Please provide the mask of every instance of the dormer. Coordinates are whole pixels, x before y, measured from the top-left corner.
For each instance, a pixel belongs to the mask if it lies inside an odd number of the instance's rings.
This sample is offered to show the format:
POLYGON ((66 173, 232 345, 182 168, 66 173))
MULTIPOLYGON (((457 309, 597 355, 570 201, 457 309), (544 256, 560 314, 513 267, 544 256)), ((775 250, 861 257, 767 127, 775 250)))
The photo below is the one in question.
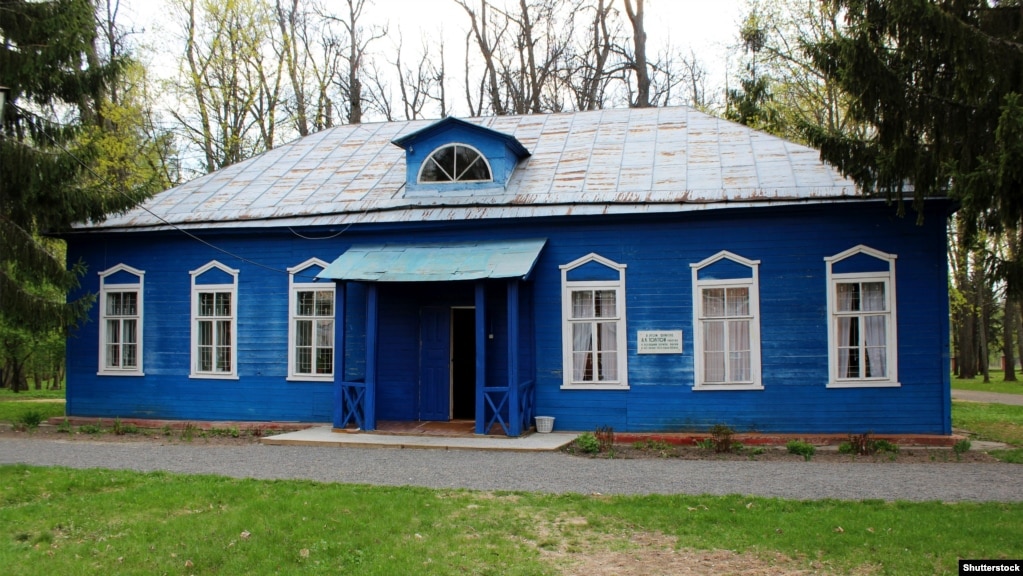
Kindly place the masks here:
POLYGON ((443 194, 450 191, 465 195, 503 190, 518 163, 531 154, 515 137, 452 117, 447 117, 413 133, 394 139, 392 143, 404 149, 406 161, 406 191, 415 194, 443 194))

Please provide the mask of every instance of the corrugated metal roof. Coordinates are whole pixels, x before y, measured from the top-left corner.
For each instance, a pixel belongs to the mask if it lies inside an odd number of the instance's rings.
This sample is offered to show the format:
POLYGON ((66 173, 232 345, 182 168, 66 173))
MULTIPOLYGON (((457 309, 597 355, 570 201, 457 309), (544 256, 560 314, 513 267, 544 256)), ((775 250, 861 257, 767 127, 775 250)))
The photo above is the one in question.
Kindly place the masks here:
POLYGON ((515 278, 526 278, 530 273, 547 239, 435 244, 393 244, 352 246, 316 276, 323 279, 382 282, 415 282, 515 278))
POLYGON ((603 214, 671 212, 772 203, 826 202, 861 197, 854 183, 820 160, 818 151, 685 107, 622 109, 556 114, 475 118, 467 121, 514 136, 532 155, 518 165, 505 188, 474 195, 467 191, 405 196, 405 152, 391 142, 429 126, 434 120, 346 125, 319 132, 158 194, 142 208, 109 218, 103 223, 78 226, 87 229, 167 228, 168 223, 187 228, 325 225, 603 214))

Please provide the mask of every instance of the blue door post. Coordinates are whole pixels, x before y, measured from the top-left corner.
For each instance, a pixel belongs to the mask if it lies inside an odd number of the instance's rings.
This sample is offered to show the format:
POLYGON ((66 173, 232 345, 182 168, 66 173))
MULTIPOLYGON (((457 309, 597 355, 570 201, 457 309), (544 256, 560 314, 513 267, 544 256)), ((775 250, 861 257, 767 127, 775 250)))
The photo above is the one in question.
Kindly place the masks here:
POLYGON ((335 322, 334 326, 335 336, 334 359, 334 394, 333 423, 334 427, 339 429, 347 424, 342 421, 343 413, 343 384, 345 376, 346 299, 346 290, 347 284, 343 282, 337 282, 335 286, 335 322))
POLYGON ((365 370, 366 378, 366 387, 364 405, 364 430, 376 430, 375 410, 377 385, 377 361, 379 341, 378 320, 379 312, 377 284, 369 282, 367 292, 366 358, 366 366, 365 370))
POLYGON ((475 434, 486 434, 485 425, 486 418, 485 409, 486 355, 486 328, 485 324, 486 310, 485 285, 482 280, 475 283, 475 342, 476 352, 475 356, 476 372, 476 381, 475 434))
POLYGON ((510 279, 507 286, 508 342, 508 391, 509 397, 508 401, 509 419, 509 436, 518 437, 522 432, 522 417, 519 396, 520 379, 519 374, 519 283, 517 279, 510 279))

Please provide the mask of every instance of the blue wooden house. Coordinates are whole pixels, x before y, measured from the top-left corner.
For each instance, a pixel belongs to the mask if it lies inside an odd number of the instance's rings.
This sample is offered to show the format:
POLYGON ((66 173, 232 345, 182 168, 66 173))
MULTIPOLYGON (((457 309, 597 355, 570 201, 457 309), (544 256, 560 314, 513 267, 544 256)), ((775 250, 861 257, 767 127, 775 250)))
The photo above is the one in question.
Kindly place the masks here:
POLYGON ((80 226, 67 236, 70 260, 83 260, 91 270, 82 288, 100 295, 89 323, 68 341, 67 414, 98 417, 321 422, 373 431, 381 421, 474 421, 476 432, 518 435, 530 429, 536 415, 554 416, 559 430, 700 431, 721 423, 740 431, 791 433, 951 433, 945 226, 951 204, 936 198, 903 219, 885 201, 865 196, 813 150, 685 107, 350 125, 326 130, 164 192, 129 213, 80 226))

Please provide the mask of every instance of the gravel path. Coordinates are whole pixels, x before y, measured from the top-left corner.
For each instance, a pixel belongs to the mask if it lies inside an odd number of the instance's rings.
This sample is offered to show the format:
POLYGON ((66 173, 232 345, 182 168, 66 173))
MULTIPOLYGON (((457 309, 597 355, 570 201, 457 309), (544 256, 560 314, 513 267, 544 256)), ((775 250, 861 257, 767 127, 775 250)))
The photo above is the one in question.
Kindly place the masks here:
POLYGON ((727 461, 694 461, 665 459, 609 460, 580 458, 558 453, 513 453, 509 452, 377 449, 253 445, 233 446, 161 445, 146 443, 112 443, 81 441, 48 441, 0 438, 0 464, 18 463, 79 468, 104 468, 212 474, 259 479, 308 479, 316 481, 470 489, 615 494, 740 494, 799 499, 860 499, 1023 502, 1023 484, 1019 480, 1023 467, 1007 464, 899 464, 727 461))
POLYGON ((1023 394, 1011 394, 977 391, 953 389, 951 395, 954 400, 961 400, 986 403, 994 403, 1023 406, 1023 394))

